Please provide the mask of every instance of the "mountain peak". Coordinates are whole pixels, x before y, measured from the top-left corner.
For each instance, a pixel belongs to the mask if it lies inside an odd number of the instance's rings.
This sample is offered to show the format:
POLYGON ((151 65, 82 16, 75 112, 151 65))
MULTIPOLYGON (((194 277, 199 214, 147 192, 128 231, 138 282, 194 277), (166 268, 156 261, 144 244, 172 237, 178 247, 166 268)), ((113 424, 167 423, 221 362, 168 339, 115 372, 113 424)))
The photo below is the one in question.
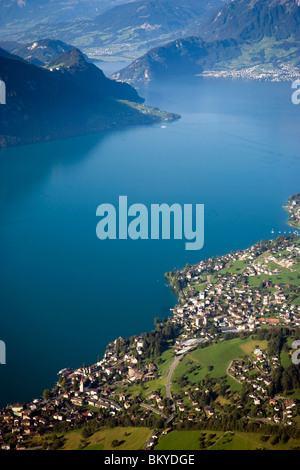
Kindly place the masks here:
POLYGON ((75 79, 78 86, 87 88, 87 92, 95 96, 103 96, 132 101, 137 102, 142 102, 144 101, 138 94, 135 89, 125 83, 122 83, 111 80, 105 76, 102 70, 92 63, 86 61, 82 52, 76 48, 73 48, 64 52, 48 64, 48 70, 58 69, 65 77, 75 79))
POLYGON ((223 6, 198 28, 198 34, 206 40, 225 39, 231 37, 240 41, 249 40, 259 40, 265 37, 273 37, 277 40, 287 39, 292 36, 296 39, 300 39, 300 0, 232 0, 223 6))
POLYGON ((48 64, 49 69, 50 68, 55 67, 62 67, 66 68, 75 67, 78 69, 81 68, 85 69, 86 68, 88 64, 85 59, 84 56, 80 50, 74 47, 68 50, 67 50, 62 53, 48 64))
POLYGON ((26 44, 20 44, 12 50, 13 53, 21 57, 25 60, 36 65, 44 66, 61 54, 66 51, 72 49, 72 46, 59 40, 46 38, 33 41, 26 44))

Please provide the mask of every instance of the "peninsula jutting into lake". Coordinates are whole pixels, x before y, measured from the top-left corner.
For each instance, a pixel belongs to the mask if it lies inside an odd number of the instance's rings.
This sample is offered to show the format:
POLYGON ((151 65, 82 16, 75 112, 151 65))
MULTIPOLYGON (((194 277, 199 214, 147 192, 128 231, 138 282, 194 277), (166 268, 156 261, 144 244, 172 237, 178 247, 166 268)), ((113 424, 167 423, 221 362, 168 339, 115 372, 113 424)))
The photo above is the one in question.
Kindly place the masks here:
POLYGON ((294 342, 300 338, 300 242, 297 233, 259 242, 248 249, 208 259, 180 271, 166 273, 166 277, 178 295, 178 302, 169 318, 161 320, 155 318, 155 330, 125 339, 118 338, 107 346, 104 358, 93 364, 74 369, 65 368, 58 373, 59 379, 53 389, 44 391, 43 397, 28 403, 14 403, 1 410, 1 449, 24 449, 32 447, 45 449, 122 449, 131 448, 160 449, 177 448, 184 449, 184 442, 177 443, 179 434, 197 430, 198 443, 195 449, 223 449, 230 440, 233 449, 236 441, 247 441, 249 432, 255 449, 298 449, 300 440, 300 432, 297 426, 300 382, 298 354, 294 342))
MULTIPOLYGON (((68 48, 43 67, 28 62, 0 48, 0 78, 6 86, 6 103, 0 106, 0 148, 35 143, 81 135, 97 133, 123 128, 128 126, 152 124, 159 122, 168 122, 181 118, 178 114, 165 112, 143 105, 144 99, 138 95, 137 91, 129 85, 111 80, 95 65, 86 59, 82 53, 77 48, 68 48)), ((36 47, 44 49, 48 46, 35 44, 36 47)))

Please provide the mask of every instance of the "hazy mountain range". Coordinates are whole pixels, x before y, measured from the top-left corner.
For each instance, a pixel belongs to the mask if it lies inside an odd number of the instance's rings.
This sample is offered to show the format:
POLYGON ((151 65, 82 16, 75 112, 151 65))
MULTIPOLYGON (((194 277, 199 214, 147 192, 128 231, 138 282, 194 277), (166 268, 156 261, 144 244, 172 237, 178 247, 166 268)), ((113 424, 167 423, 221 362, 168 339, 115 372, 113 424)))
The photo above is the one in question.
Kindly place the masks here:
POLYGON ((197 31, 199 36, 206 40, 215 39, 224 39, 230 36, 240 41, 255 40, 260 40, 264 37, 272 37, 276 40, 287 40, 292 36, 295 41, 300 40, 300 30, 299 26, 300 20, 300 0, 231 0, 211 16, 208 21, 203 22, 197 31))
MULTIPOLYGON (((299 47, 300 25, 300 0, 229 0, 207 18, 207 12, 222 1, 220 0, 140 0, 114 7, 88 20, 80 20, 65 24, 80 24, 85 30, 61 29, 71 41, 64 42, 60 38, 36 39, 24 44, 23 40, 28 33, 16 33, 0 42, 0 56, 0 79, 5 81, 7 88, 7 105, 0 105, 0 146, 20 144, 101 131, 134 124, 148 123, 178 118, 178 116, 142 106, 142 101, 135 89, 127 84, 136 80, 167 79, 184 75, 194 75, 209 71, 234 71, 247 68, 263 67, 270 70, 284 69, 289 75, 291 67, 298 73, 300 64, 299 47), (150 50, 118 73, 110 81, 73 43, 86 37, 90 44, 102 41, 105 32, 109 44, 122 42, 124 48, 143 48, 146 44, 158 41, 160 45, 150 50), (166 42, 164 38, 191 30, 193 34, 166 42)), ((53 0, 53 4, 63 9, 68 5, 77 11, 75 2, 65 3, 53 0)), ((22 8, 36 7, 38 2, 28 1, 22 8)), ((40 2, 39 8, 49 8, 49 2, 40 2)), ((116 4, 107 0, 106 5, 116 4)), ((8 1, 7 6, 15 2, 8 1)))
POLYGON ((7 30, 15 30, 20 31, 41 22, 45 23, 50 22, 54 23, 82 18, 87 18, 95 16, 112 7, 123 3, 127 3, 131 0, 4 0, 0 2, 0 28, 7 28, 7 30))
POLYGON ((290 67, 298 68, 300 64, 299 46, 300 26, 300 0, 231 0, 222 7, 200 26, 193 36, 176 40, 152 49, 113 77, 124 81, 138 80, 148 80, 173 76, 195 74, 210 70, 239 70, 244 68, 259 67, 263 66, 266 70, 275 68, 290 67))
MULTIPOLYGON (((201 22, 227 0, 138 0, 113 7, 101 14, 88 19, 54 23, 50 20, 37 24, 30 28, 26 28, 22 31, 5 31, 5 39, 15 40, 23 42, 30 42, 45 38, 57 39, 73 45, 91 54, 97 55, 106 54, 120 55, 131 58, 137 57, 148 50, 149 48, 175 38, 188 35, 197 30, 201 22)), ((0 37, 4 38, 0 29, 0 37)), ((64 16, 60 17, 63 21, 64 16)))

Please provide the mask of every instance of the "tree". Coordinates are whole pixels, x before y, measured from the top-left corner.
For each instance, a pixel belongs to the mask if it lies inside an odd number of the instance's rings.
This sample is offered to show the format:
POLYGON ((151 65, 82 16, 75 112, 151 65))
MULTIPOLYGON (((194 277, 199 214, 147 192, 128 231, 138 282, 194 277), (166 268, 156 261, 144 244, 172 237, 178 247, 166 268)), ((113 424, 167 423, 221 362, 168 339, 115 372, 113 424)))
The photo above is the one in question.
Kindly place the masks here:
POLYGON ((82 431, 82 433, 81 433, 83 438, 86 439, 91 436, 92 433, 91 432, 87 427, 84 427, 82 431))
POLYGON ((65 441, 66 440, 62 437, 64 436, 59 437, 55 434, 54 434, 52 439, 52 443, 50 445, 50 449, 53 450, 57 450, 63 446, 65 441))
POLYGON ((64 377, 61 381, 61 387, 64 389, 66 389, 66 378, 64 377))
POLYGON ((290 376, 287 371, 284 370, 282 376, 281 381, 282 389, 287 391, 291 389, 293 384, 292 385, 292 380, 290 376))
POLYGON ((47 400, 50 399, 51 393, 50 395, 50 391, 49 389, 45 389, 43 393, 43 398, 47 400))

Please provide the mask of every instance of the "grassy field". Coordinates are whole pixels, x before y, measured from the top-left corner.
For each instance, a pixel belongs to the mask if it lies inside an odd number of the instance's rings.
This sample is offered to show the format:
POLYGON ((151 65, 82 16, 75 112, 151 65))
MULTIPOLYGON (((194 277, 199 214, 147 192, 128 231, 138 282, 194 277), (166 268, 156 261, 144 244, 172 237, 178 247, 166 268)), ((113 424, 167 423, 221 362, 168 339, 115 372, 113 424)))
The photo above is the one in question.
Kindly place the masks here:
MULTIPOLYGON (((207 432, 205 431, 173 431, 166 435, 161 436, 158 443, 155 447, 155 450, 199 450, 199 438, 201 435, 206 436, 207 432)), ((223 434, 223 432, 213 432, 219 436, 220 438, 223 434)))
POLYGON ((273 275, 264 275, 249 277, 248 282, 249 286, 256 287, 260 285, 262 281, 267 280, 271 280, 274 285, 277 283, 281 285, 286 284, 291 284, 296 286, 300 285, 299 284, 300 264, 299 263, 292 265, 292 270, 285 268, 273 263, 269 263, 270 268, 280 268, 280 273, 273 275))
POLYGON ((268 436, 264 442, 262 434, 256 433, 252 433, 232 432, 232 433, 217 431, 173 431, 166 435, 160 437, 158 444, 155 446, 155 450, 201 450, 200 439, 205 445, 201 447, 210 450, 254 450, 258 449, 271 450, 291 450, 299 447, 299 442, 291 438, 286 444, 279 443, 275 445, 272 445, 273 436, 268 436))
MULTIPOLYGON (((143 449, 145 444, 151 435, 152 434, 152 430, 148 428, 138 428, 130 427, 126 428, 118 427, 113 429, 109 429, 97 432, 87 439, 87 445, 83 448, 86 450, 136 450, 143 449), (111 446, 114 440, 119 441, 120 445, 116 447, 111 446)), ((80 433, 76 432, 71 432, 65 435, 66 441, 63 450, 75 450, 79 448, 82 437, 80 433)))
POLYGON ((217 274, 221 274, 221 275, 229 273, 232 274, 239 274, 248 264, 249 266, 249 261, 237 260, 233 262, 232 262, 230 266, 219 271, 218 272, 217 274))
POLYGON ((65 444, 60 448, 64 450, 138 450, 143 449, 147 441, 152 436, 152 429, 144 427, 117 427, 113 429, 103 429, 84 440, 80 429, 65 433, 49 433, 44 435, 43 437, 35 438, 32 444, 35 447, 41 446, 45 442, 51 443, 53 438, 54 434, 63 440, 65 444), (117 440, 119 444, 115 447, 111 446, 114 440, 117 440))
POLYGON ((280 356, 280 361, 281 365, 285 368, 288 368, 291 364, 291 356, 285 351, 281 351, 280 356))
MULTIPOLYGON (((226 377, 226 370, 232 360, 236 358, 251 354, 257 346, 263 349, 267 346, 267 341, 262 341, 254 340, 250 337, 243 340, 239 338, 224 342, 221 342, 202 349, 200 348, 193 351, 185 355, 175 370, 172 379, 174 393, 178 393, 180 390, 176 380, 183 376, 187 376, 189 381, 195 384, 200 382, 206 375, 216 378, 226 377), (208 370, 209 366, 214 366, 211 371, 208 370)), ((227 383, 233 391, 239 390, 241 389, 241 385, 229 377, 227 377, 227 383)))
POLYGON ((300 296, 296 298, 292 303, 295 305, 300 306, 300 296))
POLYGON ((162 362, 158 365, 158 369, 161 373, 163 377, 165 375, 175 356, 174 350, 173 349, 169 349, 165 351, 164 351, 161 356, 162 362))
POLYGON ((162 396, 166 396, 166 382, 167 378, 165 375, 164 377, 145 383, 141 384, 137 384, 129 385, 126 389, 126 394, 133 396, 133 397, 140 396, 143 398, 145 398, 154 390, 159 392, 162 396))
MULTIPOLYGON (((291 450, 300 448, 300 442, 291 438, 288 442, 284 444, 280 442, 274 445, 272 443, 274 436, 264 436, 260 433, 227 432, 219 431, 204 430, 202 431, 173 431, 166 435, 161 435, 157 444, 154 450, 199 450, 203 449, 210 450, 255 450, 259 449, 270 450, 291 450)), ((152 434, 152 430, 148 428, 132 427, 119 427, 112 429, 106 429, 95 433, 84 442, 80 431, 74 431, 64 434, 59 434, 66 440, 62 450, 102 450, 119 451, 117 450, 129 451, 142 450, 152 434), (111 446, 114 439, 120 444, 116 447, 111 446)), ((47 438, 51 443, 52 433, 42 438, 43 442, 47 438)), ((41 444, 36 440, 35 445, 41 444)))
POLYGON ((255 433, 245 433, 240 432, 236 433, 225 433, 222 438, 215 443, 209 450, 256 450, 260 449, 265 450, 290 450, 298 448, 300 442, 293 439, 291 439, 285 444, 279 443, 275 445, 272 445, 273 436, 271 436, 264 442, 263 438, 263 434, 255 433))
MULTIPOLYGON (((218 281, 218 276, 220 275, 224 275, 228 273, 233 274, 240 274, 242 271, 249 263, 241 260, 237 260, 237 261, 232 262, 230 266, 219 271, 211 276, 210 277, 210 282, 215 283, 218 281)), ((196 291, 202 291, 206 288, 207 284, 207 282, 203 282, 203 280, 199 280, 201 281, 191 282, 191 287, 195 288, 196 291)))

